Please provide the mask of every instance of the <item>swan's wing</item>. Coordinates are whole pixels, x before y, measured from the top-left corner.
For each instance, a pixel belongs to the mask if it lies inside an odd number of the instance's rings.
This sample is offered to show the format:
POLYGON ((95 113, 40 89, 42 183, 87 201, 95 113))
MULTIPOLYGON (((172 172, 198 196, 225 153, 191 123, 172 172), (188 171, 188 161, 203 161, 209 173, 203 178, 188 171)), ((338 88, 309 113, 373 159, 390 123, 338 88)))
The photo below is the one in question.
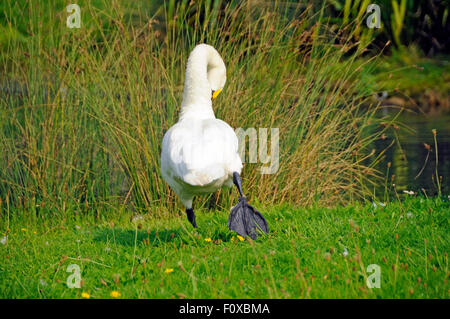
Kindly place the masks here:
POLYGON ((163 141, 162 166, 166 166, 166 170, 170 172, 175 179, 180 179, 189 184, 201 186, 206 185, 235 171, 240 171, 242 164, 238 154, 238 140, 236 135, 232 128, 226 123, 217 119, 209 119, 186 122, 180 122, 173 126, 166 134, 163 141))

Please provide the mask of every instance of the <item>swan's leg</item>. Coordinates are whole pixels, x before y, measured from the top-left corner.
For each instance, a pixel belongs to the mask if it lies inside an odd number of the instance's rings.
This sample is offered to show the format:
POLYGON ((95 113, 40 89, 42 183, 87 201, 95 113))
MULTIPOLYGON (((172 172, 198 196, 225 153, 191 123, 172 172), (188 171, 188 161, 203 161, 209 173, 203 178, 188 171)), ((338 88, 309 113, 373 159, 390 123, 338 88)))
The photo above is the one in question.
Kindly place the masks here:
POLYGON ((268 233, 268 227, 267 222, 261 213, 260 213, 250 205, 247 202, 244 194, 242 188, 242 182, 240 177, 238 173, 234 171, 233 176, 233 182, 239 190, 240 196, 238 204, 231 209, 228 224, 230 230, 234 230, 236 232, 240 235, 244 237, 248 235, 253 239, 256 239, 258 235, 258 229, 263 232, 268 233))
POLYGON ((196 219, 196 217, 194 211, 192 207, 193 197, 181 197, 180 195, 180 198, 182 202, 186 209, 186 211, 187 217, 189 221, 193 226, 195 228, 197 228, 196 219))
POLYGON ((243 193, 242 186, 242 182, 239 173, 235 172, 233 174, 233 182, 236 186, 237 187, 241 197, 245 197, 245 195, 243 193))
POLYGON ((196 218, 193 208, 188 208, 186 209, 187 217, 189 221, 193 226, 195 228, 197 228, 196 219, 196 218))

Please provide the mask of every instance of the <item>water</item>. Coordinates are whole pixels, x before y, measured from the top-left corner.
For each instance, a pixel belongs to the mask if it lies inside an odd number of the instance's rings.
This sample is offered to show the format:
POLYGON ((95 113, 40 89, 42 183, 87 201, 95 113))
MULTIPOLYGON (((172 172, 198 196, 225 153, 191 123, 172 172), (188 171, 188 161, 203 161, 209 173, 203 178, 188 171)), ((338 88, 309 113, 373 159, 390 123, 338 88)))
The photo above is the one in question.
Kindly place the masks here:
MULTIPOLYGON (((446 195, 450 194, 450 115, 443 115, 429 116, 421 114, 402 114, 398 120, 412 130, 412 132, 401 129, 396 131, 400 145, 396 143, 388 149, 382 161, 378 167, 383 173, 387 171, 388 162, 392 163, 389 169, 389 181, 394 174, 395 176, 393 181, 388 184, 394 183, 398 192, 405 190, 414 191, 419 193, 423 193, 422 188, 426 191, 427 195, 436 195, 438 190, 436 179, 436 159, 435 144, 432 130, 436 128, 437 134, 437 145, 438 157, 437 166, 438 176, 442 177, 441 184, 442 194, 446 195), (424 143, 430 145, 430 150, 428 150, 424 143)), ((394 133, 388 132, 385 141, 381 139, 375 142, 375 149, 380 152, 391 144, 394 138, 394 133)))

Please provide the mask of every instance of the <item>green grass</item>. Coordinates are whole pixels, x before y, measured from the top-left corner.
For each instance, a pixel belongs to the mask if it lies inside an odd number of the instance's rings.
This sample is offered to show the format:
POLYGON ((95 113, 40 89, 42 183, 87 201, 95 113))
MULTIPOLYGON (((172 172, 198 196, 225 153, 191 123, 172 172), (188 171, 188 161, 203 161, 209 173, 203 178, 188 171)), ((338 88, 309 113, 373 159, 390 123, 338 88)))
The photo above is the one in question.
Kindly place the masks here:
POLYGON ((439 57, 431 58, 425 56, 413 45, 406 48, 392 50, 391 54, 382 56, 378 59, 373 60, 373 57, 365 57, 357 60, 353 67, 361 69, 361 72, 355 73, 359 80, 367 84, 373 92, 379 92, 386 91, 390 97, 394 96, 401 97, 404 102, 401 106, 414 109, 421 109, 426 112, 428 110, 437 106, 437 111, 449 113, 450 109, 450 101, 448 92, 450 92, 450 67, 448 55, 443 55, 439 57))
POLYGON ((133 213, 126 211, 114 214, 106 212, 98 217, 77 215, 71 218, 53 220, 19 212, 11 213, 4 209, 0 226, 2 234, 10 227, 7 243, 0 246, 0 298, 81 298, 81 293, 86 292, 93 298, 109 298, 112 291, 119 291, 122 298, 449 298, 448 269, 449 232, 448 214, 450 207, 448 200, 419 198, 407 199, 402 202, 388 203, 386 207, 362 206, 357 205, 330 209, 319 208, 295 209, 285 205, 262 210, 270 224, 270 234, 255 241, 240 241, 226 227, 228 211, 198 211, 198 231, 194 231, 182 215, 169 214, 163 218, 153 218, 148 214, 132 221, 133 213), (370 289, 365 285, 366 271, 368 264, 378 264, 381 268, 381 289, 370 289), (69 274, 66 270, 69 264, 77 264, 81 267, 82 289, 69 289, 66 284, 69 274), (174 269, 170 274, 165 269, 174 269), (342 256, 346 248, 348 255, 342 256))

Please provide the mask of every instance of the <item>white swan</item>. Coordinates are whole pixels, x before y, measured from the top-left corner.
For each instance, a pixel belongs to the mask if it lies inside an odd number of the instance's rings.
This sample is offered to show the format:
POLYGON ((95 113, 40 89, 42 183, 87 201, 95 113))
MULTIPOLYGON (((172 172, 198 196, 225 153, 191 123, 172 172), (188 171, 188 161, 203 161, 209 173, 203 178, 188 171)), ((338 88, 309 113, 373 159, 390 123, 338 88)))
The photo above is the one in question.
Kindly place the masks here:
MULTIPOLYGON (((231 186, 235 183, 241 195, 240 202, 245 200, 241 186, 240 175, 242 168, 242 162, 238 153, 238 139, 233 129, 225 122, 215 117, 212 107, 212 100, 216 98, 223 88, 226 81, 226 67, 218 52, 212 46, 205 44, 199 44, 193 50, 188 59, 185 78, 185 83, 179 121, 168 130, 163 139, 161 157, 161 172, 164 179, 179 197, 186 210, 188 219, 194 227, 197 227, 195 216, 192 206, 192 202, 195 195, 214 192, 224 186, 231 186)), ((231 214, 228 226, 242 235, 253 234, 252 225, 244 227, 245 220, 242 214, 231 214)), ((255 216, 263 218, 258 212, 251 212, 255 216)))

